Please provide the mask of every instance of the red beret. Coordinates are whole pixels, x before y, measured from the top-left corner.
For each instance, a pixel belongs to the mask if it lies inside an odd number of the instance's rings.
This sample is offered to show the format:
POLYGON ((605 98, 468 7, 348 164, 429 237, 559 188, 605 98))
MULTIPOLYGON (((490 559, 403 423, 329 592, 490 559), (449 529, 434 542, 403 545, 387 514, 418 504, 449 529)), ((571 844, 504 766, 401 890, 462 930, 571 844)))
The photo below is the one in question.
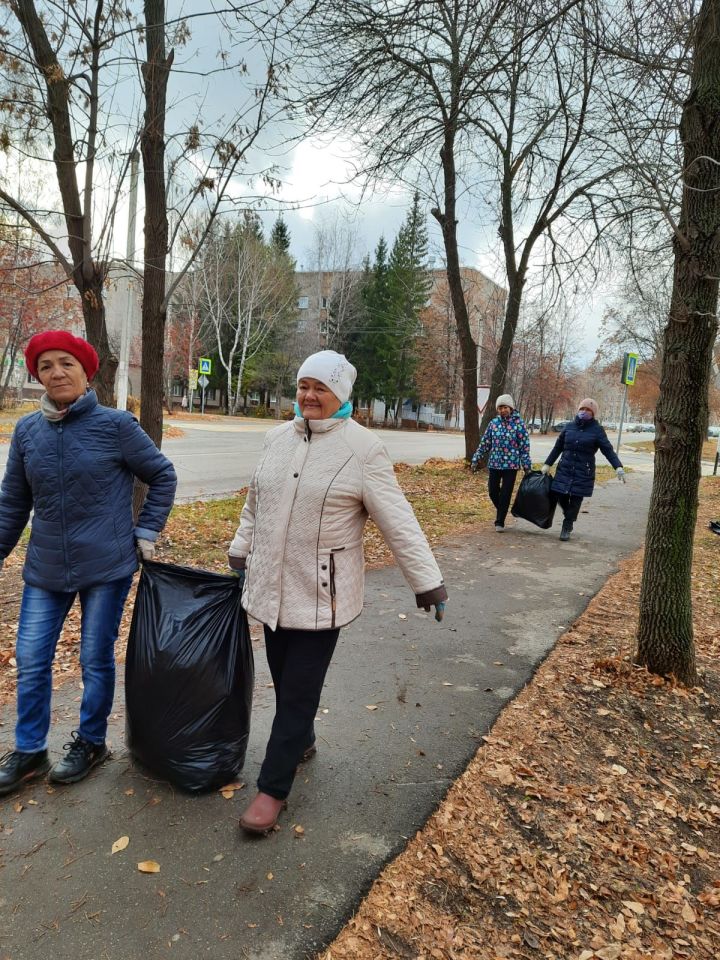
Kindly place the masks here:
POLYGON ((79 361, 86 373, 88 380, 92 380, 99 368, 99 361, 97 353, 90 343, 63 330, 52 330, 33 335, 25 349, 25 357, 27 368, 33 377, 38 378, 38 371, 37 364, 40 354, 50 350, 62 350, 72 355, 79 361))

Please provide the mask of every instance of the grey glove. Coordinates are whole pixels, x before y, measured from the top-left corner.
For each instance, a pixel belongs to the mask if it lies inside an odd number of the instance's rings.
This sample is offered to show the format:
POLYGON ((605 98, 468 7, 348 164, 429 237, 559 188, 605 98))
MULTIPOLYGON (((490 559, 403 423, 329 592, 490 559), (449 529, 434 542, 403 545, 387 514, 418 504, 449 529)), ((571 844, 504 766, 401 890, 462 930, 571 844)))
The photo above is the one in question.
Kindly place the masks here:
POLYGON ((542 465, 541 472, 544 475, 548 474, 550 470, 550 466, 546 463, 542 465))
POLYGON ((485 466, 481 462, 476 460, 471 460, 471 473, 477 473, 483 470, 485 466))
POLYGON ((626 476, 623 467, 618 467, 616 470, 617 477, 623 484, 626 483, 626 476))
POLYGON ((155 542, 142 538, 137 538, 136 543, 137 548, 140 558, 143 562, 153 561, 155 553, 155 542))
MULTIPOLYGON (((435 620, 439 622, 442 621, 444 614, 446 605, 446 601, 440 601, 435 604, 435 620)), ((430 606, 424 607, 425 612, 430 612, 431 608, 430 606)))

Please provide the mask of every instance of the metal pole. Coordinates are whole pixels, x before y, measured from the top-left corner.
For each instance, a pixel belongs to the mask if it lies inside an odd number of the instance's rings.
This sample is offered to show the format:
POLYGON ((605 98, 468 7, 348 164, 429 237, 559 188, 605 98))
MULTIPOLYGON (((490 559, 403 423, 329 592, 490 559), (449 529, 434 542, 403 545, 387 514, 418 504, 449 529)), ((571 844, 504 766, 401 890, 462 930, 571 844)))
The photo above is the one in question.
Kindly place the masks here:
POLYGON ((201 402, 201 415, 204 415, 205 403, 205 386, 203 383, 202 387, 201 402))
MULTIPOLYGON (((120 354, 118 366, 117 409, 127 410, 129 366, 130 328, 132 319, 133 293, 133 285, 128 275, 127 284, 127 298, 125 315, 121 327, 121 335, 120 354)), ((137 200, 139 156, 138 151, 133 151, 130 157, 130 185, 128 223, 126 246, 126 259, 128 272, 131 272, 134 259, 135 247, 137 200)))
POLYGON ((621 443, 623 426, 625 415, 628 390, 628 385, 625 384, 619 423, 618 434, 618 438, 616 448, 616 453, 619 453, 621 443))

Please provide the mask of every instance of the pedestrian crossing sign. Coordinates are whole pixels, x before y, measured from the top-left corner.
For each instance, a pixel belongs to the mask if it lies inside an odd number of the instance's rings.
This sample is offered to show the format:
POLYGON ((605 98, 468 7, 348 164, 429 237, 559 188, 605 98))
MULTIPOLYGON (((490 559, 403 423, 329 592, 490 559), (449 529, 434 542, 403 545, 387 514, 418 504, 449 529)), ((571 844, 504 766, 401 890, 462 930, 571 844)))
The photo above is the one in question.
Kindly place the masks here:
POLYGON ((637 353, 625 353, 624 358, 621 379, 621 383, 629 386, 635 384, 639 357, 637 353))
POLYGON ((212 370, 212 362, 211 358, 199 358, 199 374, 211 374, 212 370))

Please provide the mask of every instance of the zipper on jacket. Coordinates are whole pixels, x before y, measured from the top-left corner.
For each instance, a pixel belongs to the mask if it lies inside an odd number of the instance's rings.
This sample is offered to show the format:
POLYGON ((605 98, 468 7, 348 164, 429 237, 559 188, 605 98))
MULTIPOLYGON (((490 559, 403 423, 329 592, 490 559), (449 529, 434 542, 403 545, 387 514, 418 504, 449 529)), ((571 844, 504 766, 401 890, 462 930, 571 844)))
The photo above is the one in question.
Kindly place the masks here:
POLYGON ((305 431, 306 439, 308 443, 310 442, 312 433, 310 427, 310 421, 307 419, 305 419, 305 431))
POLYGON ((329 560, 330 578, 330 591, 332 616, 331 621, 331 629, 335 629, 336 613, 336 596, 335 573, 335 566, 334 553, 331 551, 329 560))
POLYGON ((62 535, 64 562, 65 580, 66 590, 70 590, 70 572, 68 560, 67 537, 67 528, 65 512, 64 464, 63 463, 63 426, 61 423, 57 428, 58 450, 58 459, 59 471, 58 475, 60 494, 60 503, 62 535))

